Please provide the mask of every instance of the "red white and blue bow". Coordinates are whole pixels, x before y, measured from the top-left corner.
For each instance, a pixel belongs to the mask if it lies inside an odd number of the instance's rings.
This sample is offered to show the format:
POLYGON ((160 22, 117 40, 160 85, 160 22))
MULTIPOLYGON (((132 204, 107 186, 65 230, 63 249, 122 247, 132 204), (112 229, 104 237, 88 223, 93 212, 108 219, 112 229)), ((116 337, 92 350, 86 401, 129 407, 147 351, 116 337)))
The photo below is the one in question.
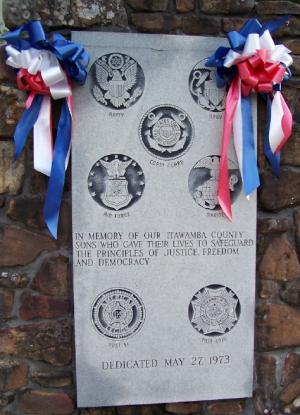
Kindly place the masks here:
POLYGON ((7 42, 5 49, 8 57, 6 63, 17 70, 17 84, 20 89, 29 92, 26 104, 26 108, 16 127, 14 135, 16 159, 21 153, 31 130, 33 127, 34 151, 34 169, 50 177, 44 208, 44 217, 48 228, 53 237, 57 238, 57 228, 65 178, 65 171, 67 167, 70 153, 72 118, 72 96, 71 81, 83 84, 87 75, 86 68, 89 61, 89 55, 81 46, 65 39, 62 35, 55 33, 48 39, 39 21, 31 21, 15 30, 7 33, 1 38, 7 42), (51 99, 61 100, 61 112, 57 128, 57 134, 54 142, 52 135, 52 124, 51 99))
POLYGON ((292 116, 281 92, 281 82, 291 76, 288 68, 293 62, 288 49, 283 45, 275 45, 270 33, 277 29, 289 18, 285 17, 261 26, 257 19, 248 20, 239 33, 234 31, 227 34, 231 48, 220 47, 206 62, 206 66, 213 66, 217 68, 217 86, 222 87, 229 83, 229 90, 226 98, 222 139, 221 157, 218 188, 218 199, 221 207, 228 218, 232 219, 227 156, 231 133, 233 128, 234 145, 243 182, 244 191, 247 197, 260 185, 256 156, 253 125, 251 92, 255 92, 263 95, 267 103, 267 115, 264 142, 264 150, 274 172, 278 175, 280 162, 280 150, 291 134, 292 128, 292 116))

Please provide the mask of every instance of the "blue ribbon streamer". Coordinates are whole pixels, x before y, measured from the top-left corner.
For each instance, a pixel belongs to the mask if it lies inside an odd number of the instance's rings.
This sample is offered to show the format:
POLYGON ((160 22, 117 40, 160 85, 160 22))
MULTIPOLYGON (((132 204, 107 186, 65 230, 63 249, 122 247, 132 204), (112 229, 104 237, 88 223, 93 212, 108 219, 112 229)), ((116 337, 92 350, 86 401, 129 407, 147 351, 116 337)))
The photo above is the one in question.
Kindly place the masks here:
POLYGON ((53 159, 44 208, 43 212, 45 221, 50 232, 56 240, 57 238, 57 233, 59 214, 64 186, 65 178, 65 163, 71 139, 71 128, 72 120, 66 99, 63 100, 60 117, 57 130, 53 159))
POLYGON ((260 182, 257 164, 253 128, 252 110, 251 95, 246 97, 241 97, 242 127, 243 125, 243 175, 244 191, 246 195, 250 195, 260 184, 260 182))
POLYGON ((31 105, 29 109, 25 109, 17 125, 14 133, 15 151, 15 160, 19 157, 25 145, 26 140, 38 117, 42 103, 43 97, 42 95, 36 95, 33 100, 31 105))

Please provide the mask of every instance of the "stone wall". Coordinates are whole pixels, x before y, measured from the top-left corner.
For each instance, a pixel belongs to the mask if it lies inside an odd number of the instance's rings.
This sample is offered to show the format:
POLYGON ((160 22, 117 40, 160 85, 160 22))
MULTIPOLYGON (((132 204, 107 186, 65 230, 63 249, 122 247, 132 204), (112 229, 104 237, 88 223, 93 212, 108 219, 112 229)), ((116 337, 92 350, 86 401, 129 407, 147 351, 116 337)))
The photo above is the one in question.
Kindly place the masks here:
MULTIPOLYGON (((76 409, 71 273, 70 204, 70 172, 65 188, 58 243, 50 239, 43 224, 42 209, 46 186, 46 179, 32 170, 32 151, 30 143, 19 161, 13 161, 12 133, 24 106, 24 94, 17 90, 12 72, 6 68, 2 51, 0 62, 0 302, 0 414, 12 414, 151 415, 173 413, 177 414, 230 415, 300 414, 300 268, 298 260, 300 253, 300 83, 297 77, 300 73, 300 6, 297 2, 278 0, 128 0, 124 3, 120 0, 4 0, 4 16, 6 25, 11 28, 31 18, 40 18, 49 29, 58 29, 67 34, 70 29, 105 30, 159 33, 221 35, 231 28, 239 28, 247 18, 259 15, 264 21, 285 13, 292 15, 289 25, 280 31, 279 36, 294 52, 293 78, 284 89, 294 116, 294 132, 292 138, 283 151, 281 175, 279 179, 272 175, 262 154, 259 155, 262 183, 259 194, 256 349, 256 374, 254 399, 241 400, 170 404, 98 409, 76 409)), ((259 130, 259 147, 261 150, 262 134, 259 130)), ((264 111, 261 105, 260 117, 263 121, 264 111)))

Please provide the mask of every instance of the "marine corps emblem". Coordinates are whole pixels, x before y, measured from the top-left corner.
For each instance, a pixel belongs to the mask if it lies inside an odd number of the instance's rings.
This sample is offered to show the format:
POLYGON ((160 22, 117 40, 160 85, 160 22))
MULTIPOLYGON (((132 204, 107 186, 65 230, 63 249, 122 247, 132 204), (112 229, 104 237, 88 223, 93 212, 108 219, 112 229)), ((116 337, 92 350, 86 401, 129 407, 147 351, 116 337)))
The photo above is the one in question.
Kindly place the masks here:
POLYGON ((174 159, 184 154, 191 145, 194 133, 192 122, 190 118, 185 111, 175 106, 169 105, 162 105, 150 109, 143 117, 140 124, 139 131, 141 141, 145 148, 150 154, 162 159, 174 159))
POLYGON ((206 67, 203 61, 199 61, 195 66, 191 72, 189 78, 189 89, 192 96, 195 102, 202 108, 209 111, 215 112, 219 112, 224 111, 225 107, 225 88, 217 88, 215 80, 215 70, 210 68, 206 67))
POLYGON ((103 55, 95 61, 91 68, 91 76, 93 80, 92 93, 96 101, 109 108, 114 109, 126 109, 135 103, 141 96, 144 89, 145 81, 143 71, 139 64, 132 58, 126 55, 119 53, 110 53, 112 54, 103 55))
MULTIPOLYGON (((220 156, 212 155, 199 160, 194 166, 190 172, 189 177, 189 191, 196 203, 203 208, 211 210, 220 210, 221 208, 219 204, 217 196, 218 180, 220 164, 220 156)), ((229 173, 229 186, 232 204, 235 201, 241 191, 242 183, 239 170, 235 163, 228 159, 229 173)))
POLYGON ((241 309, 239 299, 233 291, 227 287, 219 285, 210 285, 199 290, 193 297, 189 306, 189 317, 191 324, 196 331, 207 336, 220 336, 230 331, 235 326, 239 319, 241 309))
POLYGON ((141 299, 135 293, 130 290, 122 288, 118 288, 108 290, 102 293, 94 300, 91 311, 91 318, 94 325, 98 332, 108 338, 117 340, 127 338, 138 332, 144 323, 145 315, 145 308, 141 299))
POLYGON ((121 210, 130 206, 138 200, 142 195, 145 185, 143 172, 138 164, 128 156, 116 154, 105 156, 96 162, 89 173, 88 182, 89 191, 93 199, 102 206, 112 210, 121 210))

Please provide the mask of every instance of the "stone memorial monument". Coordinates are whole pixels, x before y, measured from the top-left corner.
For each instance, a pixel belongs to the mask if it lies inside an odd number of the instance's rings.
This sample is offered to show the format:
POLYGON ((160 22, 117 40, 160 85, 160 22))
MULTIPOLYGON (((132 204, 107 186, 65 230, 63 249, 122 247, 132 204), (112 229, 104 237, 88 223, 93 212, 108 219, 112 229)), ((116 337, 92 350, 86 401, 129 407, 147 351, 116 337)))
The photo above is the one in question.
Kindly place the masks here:
POLYGON ((233 219, 232 223, 224 216, 216 197, 220 159, 220 140, 223 121, 225 90, 216 88, 213 69, 205 67, 205 60, 223 40, 216 38, 108 33, 74 32, 72 38, 90 51, 91 59, 87 83, 74 93, 74 125, 72 163, 73 187, 73 242, 77 386, 79 406, 100 406, 221 399, 252 396, 255 280, 256 200, 254 195, 249 201, 243 196, 241 179, 234 151, 230 149, 229 174, 233 219))

